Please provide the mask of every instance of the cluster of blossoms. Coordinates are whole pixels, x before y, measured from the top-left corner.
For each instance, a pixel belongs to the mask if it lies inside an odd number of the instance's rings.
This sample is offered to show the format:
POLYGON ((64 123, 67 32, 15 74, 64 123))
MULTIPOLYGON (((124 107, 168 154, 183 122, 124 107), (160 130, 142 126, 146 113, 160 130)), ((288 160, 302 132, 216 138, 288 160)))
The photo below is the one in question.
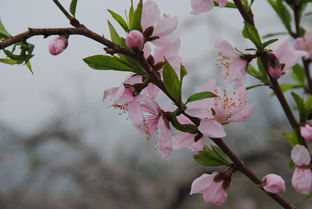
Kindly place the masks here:
MULTIPOLYGON (((172 151, 184 148, 188 148, 195 152, 202 151, 205 145, 205 137, 220 138, 227 136, 223 126, 232 122, 239 122, 247 119, 254 112, 254 105, 247 105, 248 99, 247 91, 244 87, 247 66, 258 54, 245 54, 233 47, 225 40, 219 40, 215 45, 221 57, 222 73, 225 81, 234 84, 234 88, 229 95, 227 90, 216 87, 216 80, 210 79, 204 87, 202 91, 213 93, 215 97, 198 100, 183 109, 181 114, 176 115, 179 124, 195 126, 199 129, 195 132, 177 132, 172 129, 169 115, 180 108, 174 105, 162 107, 156 101, 160 88, 148 78, 138 74, 130 73, 120 86, 105 90, 103 99, 110 97, 113 102, 112 106, 128 113, 129 118, 136 127, 149 138, 158 132, 158 140, 157 144, 163 159, 168 159, 172 151)), ((178 18, 161 14, 159 9, 153 0, 146 0, 143 4, 141 19, 141 30, 131 30, 125 37, 126 46, 132 51, 142 53, 147 62, 161 80, 161 73, 166 62, 170 64, 174 70, 179 70, 181 66, 181 57, 179 56, 180 40, 172 34, 178 25, 178 18)), ((304 36, 296 39, 294 45, 290 45, 288 36, 279 40, 273 49, 266 49, 265 64, 271 78, 278 79, 283 75, 302 58, 307 59, 312 59, 312 32, 306 32, 304 36)), ((227 198, 233 170, 229 168, 223 171, 216 171, 211 174, 203 174, 192 182, 191 194, 202 193, 205 202, 217 205, 223 204, 227 198)), ((308 194, 312 185, 311 156, 308 150, 303 145, 296 145, 291 152, 291 157, 296 167, 292 179, 292 185, 299 193, 308 194)), ((275 174, 268 174, 262 178, 262 188, 268 193, 280 193, 286 190, 283 178, 275 174)), ((192 14, 199 14, 209 11, 216 5, 223 7, 227 5, 227 0, 191 0, 192 14)), ((60 54, 67 46, 69 37, 61 36, 52 40, 49 46, 49 50, 52 55, 60 54)), ((312 142, 312 126, 306 122, 300 129, 302 137, 308 141, 312 142)))

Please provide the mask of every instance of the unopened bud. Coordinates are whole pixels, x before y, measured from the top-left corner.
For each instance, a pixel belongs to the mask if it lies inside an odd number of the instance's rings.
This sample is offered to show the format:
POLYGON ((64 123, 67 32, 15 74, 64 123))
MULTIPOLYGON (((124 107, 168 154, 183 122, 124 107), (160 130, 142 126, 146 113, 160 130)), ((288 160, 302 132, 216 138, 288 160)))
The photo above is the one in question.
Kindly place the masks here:
POLYGON ((144 43, 144 38, 143 34, 139 31, 135 30, 133 30, 129 32, 126 37, 126 44, 128 48, 137 48, 141 50, 143 49, 144 43))
POLYGON ((265 191, 272 193, 278 193, 285 192, 286 188, 285 186, 285 182, 282 178, 281 176, 274 174, 269 174, 265 176, 262 181, 263 181, 262 186, 265 191))
POLYGON ((278 59, 273 53, 269 53, 267 56, 267 60, 268 72, 272 78, 276 79, 280 78, 283 74, 286 74, 283 71, 285 65, 280 63, 278 59))
POLYGON ((49 45, 49 52, 53 55, 57 55, 64 51, 68 45, 68 38, 64 36, 60 36, 60 37, 55 38, 52 40, 51 41, 49 45))

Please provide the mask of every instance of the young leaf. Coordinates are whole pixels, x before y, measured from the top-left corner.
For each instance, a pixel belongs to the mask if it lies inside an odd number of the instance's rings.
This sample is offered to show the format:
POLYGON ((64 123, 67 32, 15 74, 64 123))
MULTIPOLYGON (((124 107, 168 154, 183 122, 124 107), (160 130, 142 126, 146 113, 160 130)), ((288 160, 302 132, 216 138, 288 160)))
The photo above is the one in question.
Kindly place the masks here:
POLYGON ((245 22, 245 25, 243 30, 242 33, 244 37, 250 40, 259 48, 263 48, 262 46, 260 37, 257 30, 254 26, 249 24, 250 23, 245 22))
POLYGON ((302 98, 297 94, 295 92, 291 92, 291 94, 296 103, 300 118, 300 122, 304 122, 306 119, 305 111, 304 106, 304 102, 302 98))
POLYGON ((264 65, 261 59, 261 57, 260 59, 258 56, 257 61, 258 68, 262 75, 262 79, 261 79, 263 83, 268 83, 269 79, 268 81, 268 76, 264 65))
POLYGON ((128 33, 130 30, 127 23, 126 22, 120 15, 116 13, 111 10, 108 9, 108 11, 112 16, 120 25, 124 30, 124 31, 128 33))
POLYGON ((110 33, 111 41, 112 41, 117 44, 120 45, 122 45, 122 43, 121 39, 119 35, 113 26, 110 22, 109 20, 108 23, 110 33))
POLYGON ((269 40, 263 43, 263 48, 264 48, 273 43, 277 41, 279 39, 273 39, 269 40))
POLYGON ((140 0, 134 13, 134 15, 132 25, 130 25, 131 30, 141 30, 141 20, 143 5, 142 0, 140 0))
POLYGON ((1 18, 0 21, 0 39, 3 38, 5 39, 6 38, 12 37, 11 36, 7 31, 1 21, 1 18))
POLYGON ((297 64, 293 66, 292 69, 293 72, 291 76, 294 80, 300 84, 304 85, 305 83, 305 73, 304 69, 301 65, 297 64))
POLYGON ((77 3, 78 0, 71 0, 70 8, 70 12, 74 17, 75 15, 77 3))
POLYGON ((192 95, 187 99, 186 103, 193 102, 193 101, 204 100, 202 99, 217 97, 217 95, 212 92, 206 91, 202 92, 199 92, 192 95))
POLYGON ((189 124, 182 124, 178 121, 176 117, 177 111, 174 112, 173 112, 169 115, 169 119, 172 125, 178 130, 183 132, 194 133, 198 132, 198 128, 196 126, 189 124))
POLYGON ((262 73, 261 73, 254 67, 250 64, 249 64, 246 70, 247 73, 252 76, 260 80, 262 80, 262 73))
POLYGON ((110 70, 123 71, 127 71, 136 72, 136 69, 131 68, 130 66, 121 60, 117 57, 104 55, 94 55, 96 56, 92 56, 84 58, 83 61, 87 64, 92 68, 98 70, 110 70))
POLYGON ((214 167, 221 166, 230 165, 230 163, 227 157, 220 149, 216 147, 210 148, 206 146, 205 146, 203 151, 199 152, 199 154, 194 155, 194 159, 199 163, 206 166, 210 166, 214 167))
POLYGON ((279 131, 279 133, 283 135, 287 140, 291 147, 293 147, 299 143, 299 140, 297 135, 296 132, 291 133, 279 131))
POLYGON ((302 85, 290 84, 280 84, 280 87, 282 91, 287 91, 293 89, 301 88, 305 86, 302 85))
POLYGON ((175 71, 169 63, 169 62, 166 61, 163 71, 163 78, 165 87, 168 92, 177 102, 181 102, 181 93, 180 82, 178 77, 175 71))
POLYGON ((0 62, 7 64, 14 65, 14 64, 18 64, 19 63, 15 60, 6 58, 0 58, 0 62))

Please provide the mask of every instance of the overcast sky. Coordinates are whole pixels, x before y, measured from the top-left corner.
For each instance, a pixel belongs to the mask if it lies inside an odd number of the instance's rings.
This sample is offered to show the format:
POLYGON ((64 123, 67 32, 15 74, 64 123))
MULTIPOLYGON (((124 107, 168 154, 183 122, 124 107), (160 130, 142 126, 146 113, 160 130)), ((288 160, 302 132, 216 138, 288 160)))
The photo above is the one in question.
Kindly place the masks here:
MULTIPOLYGON (((34 76, 23 66, 11 66, 0 63, 1 80, 0 85, 0 119, 20 130, 28 131, 36 129, 46 122, 57 112, 58 108, 52 100, 50 93, 63 96, 75 104, 80 101, 74 96, 83 90, 86 97, 84 99, 103 106, 103 112, 109 112, 102 103, 101 99, 104 89, 118 85, 125 75, 124 73, 94 71, 82 62, 82 58, 92 55, 103 53, 103 46, 91 40, 82 37, 72 36, 69 41, 69 46, 63 53, 57 56, 51 56, 48 52, 48 43, 53 37, 46 38, 36 37, 28 40, 36 45, 35 56, 32 61, 34 76)), ((214 9, 209 13, 197 16, 190 14, 191 8, 190 4, 191 0, 156 0, 162 12, 179 17, 178 33, 181 38, 181 53, 184 63, 192 63, 202 61, 207 64, 193 69, 189 69, 190 74, 201 72, 207 75, 211 74, 215 65, 215 57, 209 54, 216 55, 213 42, 218 39, 228 39, 234 44, 240 43, 239 48, 248 47, 248 42, 244 42, 240 37, 240 32, 242 28, 242 22, 238 12, 232 9, 214 9)), ((29 27, 66 27, 70 26, 67 20, 51 0, 29 0, 25 1, 17 0, 0 0, 0 17, 9 32, 13 35, 24 31, 29 27)), ((107 35, 107 23, 108 13, 106 9, 109 8, 121 14, 129 5, 129 0, 118 0, 114 1, 96 0, 89 1, 79 0, 76 14, 79 21, 98 33, 107 35)), ((277 25, 267 24, 268 20, 276 19, 266 1, 256 0, 254 5, 256 21, 263 28, 262 35, 269 31, 277 25)), ((68 8, 70 0, 60 1, 68 8)))

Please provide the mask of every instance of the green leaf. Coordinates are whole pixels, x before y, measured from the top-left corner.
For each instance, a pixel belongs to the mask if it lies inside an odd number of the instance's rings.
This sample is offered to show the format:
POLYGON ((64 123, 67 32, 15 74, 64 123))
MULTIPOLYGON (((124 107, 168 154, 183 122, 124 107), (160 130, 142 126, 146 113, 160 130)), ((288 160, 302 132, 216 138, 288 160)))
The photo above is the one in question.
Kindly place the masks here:
POLYGON ((131 6, 129 12, 129 21, 130 29, 133 24, 134 20, 134 13, 135 13, 133 4, 133 0, 131 0, 131 6))
POLYGON ((77 5, 77 1, 79 0, 71 0, 70 8, 70 12, 74 17, 75 15, 77 5))
POLYGON ((33 74, 32 67, 32 66, 29 60, 25 62, 25 64, 31 73, 33 74))
POLYGON ((247 90, 253 89, 259 87, 266 86, 266 84, 256 84, 254 85, 253 85, 246 87, 246 91, 247 90))
POLYGON ((14 65, 14 64, 18 64, 19 63, 15 60, 6 58, 0 58, 0 62, 7 64, 14 65))
MULTIPOLYGON (((227 2, 227 4, 223 7, 230 8, 235 8, 236 9, 237 8, 235 4, 231 2, 227 2)), ((219 7, 219 4, 215 2, 214 1, 214 6, 217 7, 219 7)))
POLYGON ((111 41, 112 41, 117 44, 119 45, 123 44, 122 43, 121 39, 119 35, 109 20, 108 23, 110 33, 111 41))
POLYGON ((312 96, 309 96, 306 101, 304 105, 305 111, 308 115, 311 111, 312 113, 312 96))
POLYGON ((215 147, 214 148, 210 148, 206 146, 205 146, 203 151, 200 151, 199 154, 194 155, 194 159, 199 163, 205 166, 217 167, 218 166, 226 166, 230 165, 230 163, 228 159, 223 152, 219 149, 215 147))
POLYGON ((182 124, 177 120, 176 115, 178 111, 175 111, 170 114, 168 119, 169 119, 172 125, 178 130, 183 132, 192 133, 196 133, 198 132, 198 128, 196 126, 189 124, 182 124))
POLYGON ((226 154, 218 147, 214 145, 211 145, 212 150, 216 153, 215 154, 219 156, 221 160, 222 158, 224 162, 228 162, 230 161, 226 154))
POLYGON ((269 45, 277 41, 279 39, 272 39, 270 40, 269 40, 265 42, 264 42, 262 46, 264 47, 262 48, 265 48, 269 45))
POLYGON ((261 57, 260 59, 258 56, 257 61, 258 68, 262 75, 262 79, 261 79, 263 83, 269 83, 268 76, 264 65, 261 59, 261 57))
POLYGON ((137 70, 132 68, 126 63, 121 60, 117 57, 105 55, 97 55, 93 56, 87 57, 83 59, 85 63, 89 65, 89 67, 90 67, 97 70, 107 70, 126 71, 137 72, 137 70))
POLYGON ((268 1, 277 14, 281 20, 283 24, 289 33, 290 31, 291 33, 291 16, 288 10, 285 5, 284 5, 282 0, 268 0, 268 1))
POLYGON ((188 74, 185 66, 183 65, 181 65, 180 68, 180 88, 182 93, 182 86, 184 77, 188 74))
POLYGON ((293 147, 299 143, 299 140, 297 135, 296 132, 290 133, 281 131, 277 131, 281 134, 286 138, 291 147, 293 147))
POLYGON ((301 88, 305 86, 302 85, 290 84, 280 84, 280 87, 282 91, 287 91, 293 89, 301 88))
POLYGON ((300 84, 304 85, 305 83, 305 71, 303 67, 301 65, 297 64, 292 67, 292 71, 293 71, 291 76, 294 80, 300 84))
POLYGON ((244 37, 250 40, 259 48, 263 48, 262 46, 260 37, 258 32, 256 28, 255 27, 255 26, 248 24, 250 23, 245 22, 245 25, 243 30, 242 33, 244 37))
POLYGON ((179 79, 175 71, 169 63, 170 62, 166 61, 163 71, 163 78, 165 87, 168 92, 175 100, 175 101, 180 103, 181 101, 181 87, 179 79))
MULTIPOLYGON (((308 195, 304 196, 305 200, 306 199, 312 198, 312 193, 311 191, 308 195)), ((312 2, 311 0, 310 2, 312 2)))
POLYGON ((2 38, 7 39, 5 38, 10 38, 11 36, 7 31, 1 21, 1 18, 0 20, 0 40, 2 38))
POLYGON ((288 35, 288 32, 279 32, 275 33, 269 33, 261 37, 264 38, 268 38, 278 36, 284 35, 288 35))
POLYGON ((131 30, 141 30, 141 20, 143 5, 142 0, 140 0, 134 13, 134 15, 132 23, 130 26, 131 30))
POLYGON ((300 118, 300 122, 304 122, 306 119, 304 106, 304 102, 302 98, 297 94, 295 92, 291 92, 291 94, 296 103, 300 118))
POLYGON ((202 99, 217 97, 217 95, 212 92, 206 91, 202 92, 199 92, 192 95, 187 99, 186 103, 193 102, 193 101, 204 100, 202 99))
POLYGON ((130 30, 127 23, 126 22, 120 15, 116 13, 109 9, 108 10, 108 11, 112 16, 119 24, 124 30, 124 31, 128 33, 130 30))
POLYGON ((247 66, 246 72, 250 75, 260 80, 262 80, 262 73, 261 73, 254 67, 250 64, 247 66))

